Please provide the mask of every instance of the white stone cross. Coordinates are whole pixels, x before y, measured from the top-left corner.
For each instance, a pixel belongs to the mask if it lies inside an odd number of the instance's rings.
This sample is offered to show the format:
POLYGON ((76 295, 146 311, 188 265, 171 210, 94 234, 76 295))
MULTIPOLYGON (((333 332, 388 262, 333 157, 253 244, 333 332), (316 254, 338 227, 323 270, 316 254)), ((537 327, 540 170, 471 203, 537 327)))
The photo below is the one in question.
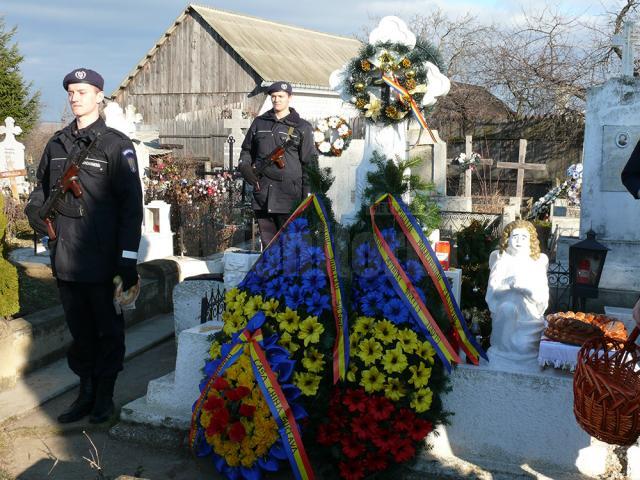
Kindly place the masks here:
POLYGON ((245 129, 249 127, 251 123, 250 119, 243 118, 241 109, 232 109, 231 119, 224 119, 223 124, 224 128, 231 129, 230 136, 231 134, 238 143, 241 139, 245 136, 241 129, 245 129))
POLYGON ((0 127, 0 133, 5 135, 3 142, 6 142, 7 145, 17 143, 15 136, 20 135, 22 131, 21 127, 15 125, 15 120, 11 117, 7 117, 5 120, 5 125, 0 127))
POLYGON ((525 164, 525 160, 527 147, 527 140, 523 139, 520 139, 518 161, 517 163, 511 162, 497 162, 497 168, 517 169, 516 197, 523 199, 524 174, 525 170, 546 171, 547 167, 543 164, 525 164))
POLYGON ((633 76, 635 56, 635 45, 638 45, 640 33, 633 22, 624 22, 623 31, 613 36, 613 46, 622 48, 622 76, 633 76))

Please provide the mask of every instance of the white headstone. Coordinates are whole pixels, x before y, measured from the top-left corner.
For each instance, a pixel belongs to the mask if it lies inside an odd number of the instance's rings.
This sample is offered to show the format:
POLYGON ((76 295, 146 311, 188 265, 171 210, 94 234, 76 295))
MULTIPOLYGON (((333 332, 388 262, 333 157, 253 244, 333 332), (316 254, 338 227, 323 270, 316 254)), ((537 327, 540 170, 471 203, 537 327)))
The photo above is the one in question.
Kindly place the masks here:
POLYGON ((4 139, 0 143, 0 189, 9 188, 16 200, 20 194, 27 194, 29 191, 28 183, 26 182, 25 171, 24 145, 16 140, 15 136, 22 133, 22 129, 15 125, 15 120, 11 117, 6 117, 4 126, 0 126, 0 135, 4 135, 4 139))

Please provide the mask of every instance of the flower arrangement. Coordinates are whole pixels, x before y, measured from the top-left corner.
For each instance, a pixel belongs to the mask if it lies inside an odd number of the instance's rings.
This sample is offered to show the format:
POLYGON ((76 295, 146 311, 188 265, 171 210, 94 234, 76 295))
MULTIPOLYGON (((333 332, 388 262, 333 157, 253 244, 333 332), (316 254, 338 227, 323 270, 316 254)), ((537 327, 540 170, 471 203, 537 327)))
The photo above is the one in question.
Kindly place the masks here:
POLYGON ((352 131, 350 126, 346 120, 339 116, 330 116, 319 121, 316 126, 313 134, 316 148, 322 155, 329 156, 341 156, 342 152, 347 149, 352 138, 352 131))
POLYGON ((481 159, 480 155, 474 152, 468 156, 464 153, 460 153, 457 157, 453 159, 452 163, 459 166, 463 171, 469 169, 474 170, 479 163, 481 159))
POLYGON ((534 204, 528 218, 531 219, 541 218, 549 214, 551 206, 557 198, 565 197, 569 200, 569 204, 573 206, 579 206, 582 183, 582 179, 583 165, 579 163, 570 165, 566 171, 566 178, 562 184, 553 188, 542 197, 539 198, 534 204))

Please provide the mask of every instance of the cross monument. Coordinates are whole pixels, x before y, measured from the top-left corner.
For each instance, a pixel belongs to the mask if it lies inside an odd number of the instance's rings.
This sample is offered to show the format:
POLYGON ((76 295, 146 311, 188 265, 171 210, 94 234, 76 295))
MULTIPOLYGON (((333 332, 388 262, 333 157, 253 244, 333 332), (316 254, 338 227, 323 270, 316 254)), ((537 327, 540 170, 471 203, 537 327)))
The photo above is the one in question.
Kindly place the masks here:
MULTIPOLYGON (((230 130, 229 136, 234 138, 232 142, 225 142, 225 147, 223 165, 229 155, 229 145, 233 145, 232 149, 233 155, 233 167, 237 166, 241 149, 241 147, 245 134, 243 133, 243 129, 247 129, 251 124, 251 120, 247 118, 243 118, 242 111, 243 110, 234 108, 232 110, 230 119, 224 119, 223 124, 224 128, 230 130)), ((204 167, 208 170, 211 168, 204 167)))
POLYGON ((15 120, 11 117, 6 117, 4 126, 0 126, 0 135, 4 134, 5 138, 0 144, 0 187, 8 185, 11 191, 13 198, 17 200, 20 193, 26 194, 28 189, 25 179, 26 173, 24 155, 24 145, 16 140, 15 136, 23 132, 21 127, 15 125, 15 120))
POLYGON ((523 196, 524 178, 524 174, 525 170, 540 171, 546 171, 547 169, 546 165, 542 164, 526 164, 525 162, 527 146, 527 140, 523 139, 520 139, 519 144, 518 162, 497 162, 497 168, 510 169, 517 169, 516 196, 521 201, 523 196))

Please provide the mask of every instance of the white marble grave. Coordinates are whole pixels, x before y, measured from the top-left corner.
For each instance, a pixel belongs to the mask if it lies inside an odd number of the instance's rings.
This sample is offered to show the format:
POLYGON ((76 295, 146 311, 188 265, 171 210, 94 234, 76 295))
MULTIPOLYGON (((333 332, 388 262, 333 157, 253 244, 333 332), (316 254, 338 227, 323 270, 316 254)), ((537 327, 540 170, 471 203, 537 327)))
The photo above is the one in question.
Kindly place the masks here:
POLYGON ((592 228, 596 233, 596 240, 610 249, 605 262, 599 288, 635 292, 640 291, 640 246, 640 203, 629 194, 621 183, 620 174, 640 137, 640 124, 637 113, 640 108, 640 79, 633 77, 611 78, 602 85, 591 88, 588 92, 584 143, 583 176, 580 219, 580 238, 584 239, 587 231, 592 228))
POLYGON ((25 160, 24 156, 25 146, 16 140, 15 136, 23 132, 20 126, 15 125, 15 120, 11 117, 7 117, 4 122, 4 126, 0 126, 0 135, 4 135, 4 139, 0 143, 0 192, 5 188, 10 189, 13 197, 17 199, 21 195, 25 195, 29 193, 29 186, 25 175, 16 175, 22 171, 25 171, 25 160))

